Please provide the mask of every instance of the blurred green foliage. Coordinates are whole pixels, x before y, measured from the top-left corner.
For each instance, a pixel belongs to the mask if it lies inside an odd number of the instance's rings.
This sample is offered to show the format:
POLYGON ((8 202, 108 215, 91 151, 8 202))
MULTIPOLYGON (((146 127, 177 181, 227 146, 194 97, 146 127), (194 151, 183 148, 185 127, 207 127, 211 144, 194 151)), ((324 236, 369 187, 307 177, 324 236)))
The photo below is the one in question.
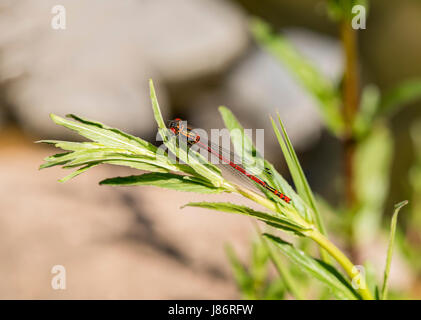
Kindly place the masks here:
POLYGON ((235 252, 231 246, 226 246, 226 251, 230 261, 234 277, 243 299, 260 299, 271 300, 284 299, 286 294, 284 282, 280 277, 270 277, 268 263, 270 256, 269 252, 266 247, 257 241, 254 241, 251 246, 251 255, 248 268, 242 264, 236 255, 235 252))
MULTIPOLYGON (((384 221, 393 157, 399 156, 399 146, 394 145, 392 133, 390 129, 390 120, 398 111, 421 97, 421 79, 412 79, 403 82, 382 94, 376 85, 372 84, 363 87, 358 110, 352 124, 352 139, 355 143, 354 170, 352 179, 353 187, 356 192, 356 198, 352 205, 334 208, 319 197, 317 197, 322 216, 328 211, 335 212, 340 216, 329 221, 328 230, 352 236, 347 240, 350 248, 356 247, 363 248, 365 244, 373 243, 384 230, 385 225, 384 221)), ((345 120, 341 112, 342 104, 341 84, 332 82, 321 74, 310 62, 305 59, 283 35, 273 31, 268 24, 259 19, 252 19, 251 29, 258 43, 287 67, 291 74, 316 101, 327 128, 332 134, 341 139, 345 120)), ((421 125, 417 124, 412 131, 417 156, 417 160, 410 172, 410 180, 414 191, 409 230, 415 239, 399 236, 399 234, 405 234, 405 230, 398 231, 398 238, 404 238, 403 242, 398 240, 399 250, 404 251, 415 271, 421 270, 421 253, 417 248, 421 241, 421 125)), ((391 264, 391 258, 397 223, 397 213, 404 203, 396 204, 396 209, 392 219, 386 266, 383 274, 384 280, 381 294, 379 290, 380 286, 376 284, 376 276, 372 266, 368 263, 370 269, 366 279, 377 299, 385 299, 387 295, 387 282, 391 264)), ((334 21, 350 21, 352 17, 352 6, 357 5, 364 5, 368 12, 368 1, 360 0, 327 0, 327 8, 329 16, 334 21)), ((296 183, 292 173, 293 180, 299 191, 301 185, 296 183)), ((283 155, 288 154, 283 145, 283 155)), ((407 296, 406 292, 401 294, 402 298, 407 296)), ((396 292, 392 297, 399 297, 396 292)), ((324 294, 320 290, 320 298, 324 294)), ((289 163, 288 155, 285 162, 289 163)))

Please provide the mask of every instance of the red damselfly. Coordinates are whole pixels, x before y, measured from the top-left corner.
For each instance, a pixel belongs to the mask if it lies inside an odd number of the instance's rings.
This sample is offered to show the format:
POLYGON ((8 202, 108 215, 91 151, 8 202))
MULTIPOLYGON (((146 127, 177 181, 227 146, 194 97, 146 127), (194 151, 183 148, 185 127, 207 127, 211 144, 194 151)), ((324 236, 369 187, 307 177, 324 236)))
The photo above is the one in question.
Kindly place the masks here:
POLYGON ((221 162, 223 164, 233 169, 242 176, 247 178, 250 181, 262 187, 281 199, 288 203, 292 200, 291 199, 271 186, 260 177, 245 166, 233 160, 234 158, 238 159, 239 157, 223 148, 208 141, 196 133, 193 128, 189 127, 183 120, 177 118, 169 122, 169 128, 175 135, 183 138, 189 146, 196 146, 201 149, 218 158, 221 162))

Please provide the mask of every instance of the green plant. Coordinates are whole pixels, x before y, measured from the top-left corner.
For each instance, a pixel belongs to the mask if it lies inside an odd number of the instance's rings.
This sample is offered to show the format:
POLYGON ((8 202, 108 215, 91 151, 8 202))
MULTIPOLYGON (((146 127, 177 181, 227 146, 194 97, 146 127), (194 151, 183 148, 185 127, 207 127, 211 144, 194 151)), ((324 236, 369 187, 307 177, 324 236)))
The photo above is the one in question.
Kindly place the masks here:
MULTIPOLYGON (((282 122, 278 119, 279 130, 276 122, 272 120, 275 132, 297 188, 297 193, 276 170, 272 164, 260 157, 238 121, 226 107, 219 108, 227 129, 241 136, 232 136, 232 142, 235 146, 245 140, 245 153, 256 154, 258 161, 262 161, 270 173, 266 173, 267 180, 292 199, 291 204, 283 201, 262 190, 264 196, 227 180, 218 168, 193 151, 188 152, 177 143, 176 138, 166 127, 161 115, 152 80, 150 81, 151 97, 154 114, 164 146, 186 164, 174 163, 167 154, 161 154, 156 147, 146 141, 100 123, 78 117, 74 115, 68 115, 71 120, 51 115, 53 121, 78 133, 92 141, 88 142, 74 142, 46 140, 40 142, 51 144, 66 151, 46 158, 41 168, 45 168, 60 165, 64 168, 78 168, 72 173, 59 181, 66 181, 95 166, 103 163, 127 166, 149 172, 140 175, 114 178, 103 180, 99 184, 116 185, 150 185, 190 192, 209 193, 231 192, 239 194, 259 204, 269 211, 259 211, 231 203, 221 203, 203 202, 189 203, 184 206, 197 207, 249 216, 261 221, 269 227, 270 233, 265 233, 263 242, 268 252, 272 252, 267 242, 272 243, 292 262, 313 277, 319 280, 330 289, 331 294, 338 298, 353 299, 372 299, 373 297, 364 279, 345 254, 328 239, 324 230, 321 214, 317 208, 315 198, 307 182, 282 122), (323 261, 315 258, 272 234, 280 230, 299 238, 313 240, 321 249, 323 261), (328 260, 328 254, 340 265, 347 275, 348 279, 328 260), (355 290, 352 285, 356 280, 358 285, 355 290)), ((297 292, 289 280, 276 254, 271 253, 270 258, 277 264, 280 275, 284 277, 284 287, 293 295, 297 296, 297 292)))

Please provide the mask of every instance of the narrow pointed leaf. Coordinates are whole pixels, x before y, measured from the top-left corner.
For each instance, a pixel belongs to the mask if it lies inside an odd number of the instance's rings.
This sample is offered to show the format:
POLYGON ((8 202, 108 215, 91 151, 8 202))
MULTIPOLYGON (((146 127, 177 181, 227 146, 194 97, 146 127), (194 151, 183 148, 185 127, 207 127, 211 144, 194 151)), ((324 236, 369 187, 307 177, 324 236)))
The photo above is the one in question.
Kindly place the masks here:
POLYGON ((57 165, 64 165, 64 167, 75 167, 93 163, 105 163, 119 165, 124 165, 141 170, 146 170, 156 172, 160 172, 179 171, 190 174, 192 170, 184 165, 171 163, 170 159, 164 155, 148 156, 136 154, 125 149, 106 147, 98 143, 82 142, 84 143, 48 140, 39 142, 52 144, 65 150, 75 150, 72 152, 62 153, 45 158, 45 163, 40 166, 40 169, 51 167, 57 165))
POLYGON ((95 166, 99 164, 97 163, 92 163, 90 164, 89 164, 76 170, 70 174, 65 177, 64 177, 57 181, 63 182, 63 183, 77 176, 95 166))
POLYGON ((277 228, 289 231, 293 230, 298 232, 303 231, 307 229, 293 221, 285 217, 273 216, 267 213, 263 212, 256 211, 252 209, 245 206, 237 205, 232 203, 220 202, 193 202, 185 205, 182 207, 197 207, 232 213, 240 214, 253 217, 265 222, 277 228))
POLYGON ((309 185, 303 170, 301 166, 296 153, 294 149, 284 126, 278 114, 278 118, 287 146, 292 159, 292 164, 295 168, 294 170, 295 174, 294 183, 300 181, 299 183, 303 190, 299 194, 306 202, 310 206, 313 211, 316 222, 319 229, 322 233, 326 235, 326 233, 321 215, 317 207, 316 201, 313 193, 309 185))
POLYGON ((166 127, 159 106, 152 79, 150 81, 150 95, 155 119, 157 123, 159 132, 162 138, 164 143, 169 150, 181 160, 187 164, 199 175, 205 178, 216 187, 221 187, 225 182, 219 169, 205 160, 201 155, 187 148, 177 146, 177 141, 176 136, 170 134, 169 130, 166 127))
POLYGON ((129 159, 124 159, 119 160, 105 160, 101 163, 108 164, 122 166, 130 167, 138 170, 154 172, 166 173, 169 171, 168 170, 162 167, 156 165, 152 163, 141 162, 137 161, 133 161, 129 159))
POLYGON ((388 279, 390 271, 391 263, 392 259, 394 242, 398 215, 401 208, 408 204, 408 201, 403 201, 395 205, 395 208, 394 213, 391 220, 391 227, 390 232, 388 249, 387 253, 386 264, 384 273, 384 277, 381 295, 381 300, 385 300, 387 299, 388 289, 388 279))
POLYGON ((100 143, 109 147, 119 148, 131 151, 137 154, 153 156, 156 149, 154 146, 138 138, 131 136, 112 128, 107 127, 99 123, 83 119, 74 115, 68 115, 76 121, 70 120, 51 114, 50 116, 55 123, 66 127, 93 141, 100 143))
POLYGON ((58 148, 69 151, 78 151, 82 150, 100 148, 105 147, 102 145, 97 143, 89 142, 72 142, 56 140, 41 140, 36 142, 36 143, 40 143, 51 144, 58 148))
POLYGON ((151 99, 154 116, 155 119, 157 123, 159 129, 166 129, 166 126, 164 121, 162 117, 162 113, 161 113, 159 105, 154 86, 153 81, 152 79, 149 79, 150 93, 150 99, 151 99))
POLYGON ((205 181, 192 177, 185 176, 169 173, 145 173, 147 174, 106 179, 100 182, 101 185, 126 186, 134 186, 145 185, 154 186, 181 191, 203 193, 220 193, 227 190, 220 188, 216 188, 205 181))
POLYGON ((221 115, 224 122, 225 126, 230 132, 230 137, 236 153, 240 153, 236 151, 242 151, 241 157, 242 155, 245 160, 257 166, 264 168, 264 160, 261 156, 249 137, 245 134, 244 129, 232 112, 228 108, 224 106, 220 106, 218 109, 221 115), (257 163, 253 163, 253 159, 257 163))
POLYGON ((269 234, 265 234, 263 235, 276 244, 276 247, 280 249, 284 255, 285 255, 294 263, 298 265, 301 269, 328 286, 334 296, 340 299, 354 300, 359 298, 358 294, 352 288, 339 271, 338 271, 332 266, 314 258, 308 255, 302 251, 296 248, 291 244, 279 238, 269 234))
POLYGON ((295 185, 297 189, 299 195, 307 204, 311 208, 311 212, 306 211, 307 215, 306 218, 310 220, 315 220, 320 231, 324 234, 326 233, 322 219, 319 211, 317 207, 315 198, 313 193, 309 185, 294 149, 283 124, 278 114, 279 123, 282 131, 282 135, 273 119, 271 118, 272 125, 286 161, 295 185))

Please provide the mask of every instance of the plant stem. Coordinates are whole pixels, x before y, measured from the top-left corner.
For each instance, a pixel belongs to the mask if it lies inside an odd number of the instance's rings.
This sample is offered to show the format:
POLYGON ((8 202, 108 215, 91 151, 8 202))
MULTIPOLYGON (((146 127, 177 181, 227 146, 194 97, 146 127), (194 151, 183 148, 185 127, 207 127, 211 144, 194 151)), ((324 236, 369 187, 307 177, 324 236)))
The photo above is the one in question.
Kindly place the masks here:
POLYGON ((355 117, 358 111, 359 103, 359 78, 358 65, 357 42, 357 38, 356 31, 352 28, 351 23, 348 18, 344 18, 340 26, 341 38, 344 50, 345 60, 345 66, 343 88, 343 115, 345 124, 344 143, 345 193, 346 202, 348 207, 353 207, 355 200, 355 195, 353 179, 354 175, 354 163, 355 143, 353 135, 353 126, 355 117))
POLYGON ((347 274, 351 280, 356 278, 360 274, 358 286, 359 285, 357 290, 361 296, 365 300, 374 300, 367 286, 365 279, 359 272, 348 258, 344 254, 343 252, 338 249, 335 245, 317 230, 316 229, 306 233, 306 235, 312 239, 322 247, 340 264, 347 274))
MULTIPOLYGON (((309 228, 309 231, 303 231, 302 233, 316 242, 319 246, 327 251, 343 268, 351 280, 356 278, 359 274, 359 271, 340 249, 335 246, 331 241, 312 225, 311 225, 300 216, 291 212, 298 223, 309 228)), ((247 198, 267 208, 272 211, 277 212, 277 208, 274 202, 240 186, 235 186, 235 191, 247 198)), ((359 289, 357 289, 362 298, 366 300, 374 300, 366 284, 365 278, 361 276, 359 279, 359 289)))

